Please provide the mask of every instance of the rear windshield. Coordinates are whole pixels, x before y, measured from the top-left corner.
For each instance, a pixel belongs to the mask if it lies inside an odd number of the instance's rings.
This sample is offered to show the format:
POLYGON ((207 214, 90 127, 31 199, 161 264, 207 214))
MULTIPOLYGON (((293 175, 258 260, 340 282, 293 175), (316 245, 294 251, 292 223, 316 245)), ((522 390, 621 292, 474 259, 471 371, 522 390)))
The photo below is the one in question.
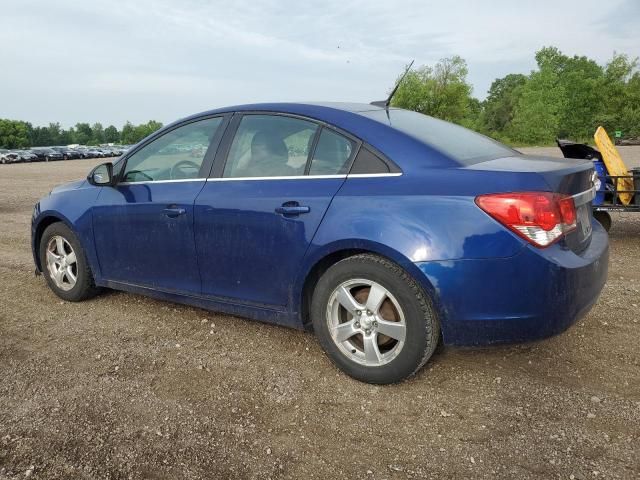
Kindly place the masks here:
POLYGON ((517 155, 516 151, 487 137, 460 126, 412 111, 397 109, 389 109, 388 114, 383 110, 367 112, 368 116, 384 123, 389 123, 393 127, 429 145, 462 164, 469 165, 494 158, 517 155))

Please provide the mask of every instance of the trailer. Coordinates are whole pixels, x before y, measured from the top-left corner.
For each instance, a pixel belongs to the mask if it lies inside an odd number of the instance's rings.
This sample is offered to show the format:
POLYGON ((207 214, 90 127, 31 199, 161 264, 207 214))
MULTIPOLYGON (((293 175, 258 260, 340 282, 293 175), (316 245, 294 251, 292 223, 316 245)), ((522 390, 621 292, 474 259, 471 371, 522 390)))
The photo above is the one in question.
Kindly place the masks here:
POLYGON ((593 161, 597 178, 595 182, 596 194, 592 204, 594 218, 600 222, 608 232, 612 223, 610 212, 617 212, 640 213, 640 168, 635 168, 625 172, 619 169, 612 175, 609 171, 602 153, 597 149, 585 144, 576 143, 568 140, 557 139, 558 146, 566 158, 589 159, 593 161))

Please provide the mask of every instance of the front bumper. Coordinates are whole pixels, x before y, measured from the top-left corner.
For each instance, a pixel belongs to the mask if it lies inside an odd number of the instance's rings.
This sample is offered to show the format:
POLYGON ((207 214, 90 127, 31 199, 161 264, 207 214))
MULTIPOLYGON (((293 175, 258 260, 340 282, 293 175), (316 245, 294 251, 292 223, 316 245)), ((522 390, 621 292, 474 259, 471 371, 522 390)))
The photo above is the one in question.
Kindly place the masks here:
POLYGON ((524 342, 547 337, 561 332, 587 314, 596 301, 607 279, 609 250, 607 234, 598 222, 594 221, 591 243, 585 251, 578 255, 558 244, 542 249, 527 247, 513 257, 501 258, 425 262, 417 264, 435 291, 439 307, 443 337, 446 344, 465 345, 524 342))

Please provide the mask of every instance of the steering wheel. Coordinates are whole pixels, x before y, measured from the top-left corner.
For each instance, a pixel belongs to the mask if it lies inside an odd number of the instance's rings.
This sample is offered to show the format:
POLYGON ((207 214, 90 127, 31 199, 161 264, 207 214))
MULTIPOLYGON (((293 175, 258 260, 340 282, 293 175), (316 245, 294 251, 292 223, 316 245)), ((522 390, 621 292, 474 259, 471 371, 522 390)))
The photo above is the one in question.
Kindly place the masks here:
POLYGON ((185 167, 189 167, 194 168, 197 172, 200 168, 200 165, 192 161, 188 160, 183 160, 178 162, 173 166, 171 167, 170 174, 170 179, 177 179, 192 178, 185 174, 185 172, 180 171, 185 167))

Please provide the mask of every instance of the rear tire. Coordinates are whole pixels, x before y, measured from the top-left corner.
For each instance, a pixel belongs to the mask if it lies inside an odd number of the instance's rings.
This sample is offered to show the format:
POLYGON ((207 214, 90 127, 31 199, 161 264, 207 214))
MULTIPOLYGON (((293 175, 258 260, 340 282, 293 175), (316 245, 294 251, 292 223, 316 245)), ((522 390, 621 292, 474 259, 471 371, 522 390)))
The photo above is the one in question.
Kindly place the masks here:
POLYGON ((83 249, 73 231, 63 223, 59 222, 47 227, 41 237, 39 250, 41 269, 48 285, 57 296, 65 300, 75 302, 85 300, 94 296, 101 290, 95 286, 93 277, 83 249))
POLYGON ((608 233, 610 229, 612 224, 612 219, 609 213, 605 211, 597 211, 593 213, 594 218, 600 223, 608 233))
POLYGON ((341 260, 332 266, 322 275, 314 290, 311 307, 311 317, 315 333, 322 347, 336 366, 350 376, 361 381, 374 384, 387 384, 399 382, 416 373, 431 357, 439 341, 440 325, 430 300, 422 289, 410 275, 397 265, 386 259, 372 254, 361 254, 341 260))

